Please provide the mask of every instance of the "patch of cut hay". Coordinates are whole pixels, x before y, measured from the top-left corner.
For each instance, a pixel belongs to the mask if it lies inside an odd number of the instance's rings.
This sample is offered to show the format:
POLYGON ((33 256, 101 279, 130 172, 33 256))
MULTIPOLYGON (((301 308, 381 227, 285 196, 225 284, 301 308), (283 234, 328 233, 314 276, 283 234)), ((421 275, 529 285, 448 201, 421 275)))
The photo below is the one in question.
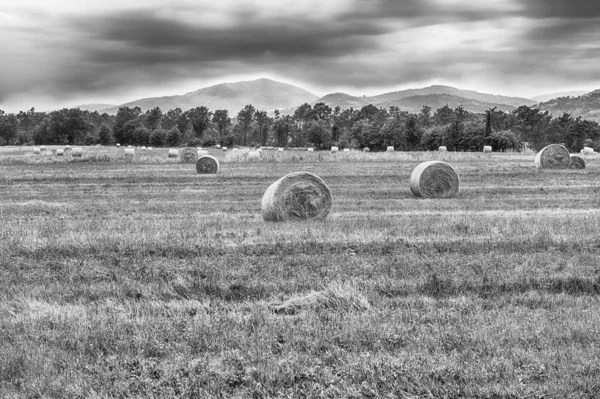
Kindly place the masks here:
POLYGON ((247 153, 247 160, 250 161, 256 161, 260 160, 260 152, 258 151, 251 151, 247 153))
POLYGON ((368 300, 355 284, 334 282, 329 284, 326 288, 320 291, 314 291, 305 295, 292 297, 284 302, 275 302, 267 305, 268 309, 273 313, 285 315, 294 315, 304 311, 311 311, 316 312, 326 310, 345 313, 354 312, 363 312, 371 309, 371 305, 368 300))
POLYGON ((536 168, 551 169, 566 169, 570 167, 570 161, 571 163, 570 155, 568 151, 564 146, 556 144, 552 144, 545 147, 537 154, 534 162, 536 167, 536 168))
POLYGON ((214 157, 210 155, 203 155, 198 158, 196 164, 196 168, 197 174, 217 174, 219 170, 219 161, 214 157))
POLYGON ((169 149, 168 154, 168 158, 175 158, 179 157, 179 150, 175 149, 169 149))
POLYGON ((338 153, 339 149, 337 146, 332 146, 330 152, 333 153, 338 153))
POLYGON ((370 148, 368 147, 364 147, 362 150, 362 152, 370 152, 370 148))
POLYGON ((444 152, 442 151, 447 151, 447 147, 445 146, 439 146, 438 151, 444 152))
POLYGON ((57 149, 56 152, 56 156, 64 156, 64 150, 62 149, 57 149))
POLYGON ((263 196, 261 209, 263 218, 266 221, 304 220, 309 219, 325 219, 330 211, 332 203, 332 197, 330 189, 322 179, 316 175, 309 172, 293 172, 283 177, 272 184, 266 191, 263 196))
POLYGON ((492 146, 484 146, 483 148, 483 152, 486 153, 491 153, 492 151, 492 146))
POLYGON ((570 155, 570 168, 575 169, 586 169, 586 164, 585 160, 581 157, 577 155, 570 155))
POLYGON ((410 178, 410 189, 413 194, 425 198, 451 198, 456 196, 459 191, 459 178, 457 173, 453 167, 446 162, 438 161, 429 161, 419 164, 413 171, 410 178))
POLYGON ((394 147, 392 146, 387 146, 386 151, 387 152, 394 152, 394 147))
POLYGON ((76 147, 72 149, 72 156, 75 157, 83 157, 83 149, 80 147, 76 147))
POLYGON ((196 149, 195 148, 187 147, 180 152, 180 158, 182 163, 194 163, 197 161, 198 157, 198 153, 196 149))

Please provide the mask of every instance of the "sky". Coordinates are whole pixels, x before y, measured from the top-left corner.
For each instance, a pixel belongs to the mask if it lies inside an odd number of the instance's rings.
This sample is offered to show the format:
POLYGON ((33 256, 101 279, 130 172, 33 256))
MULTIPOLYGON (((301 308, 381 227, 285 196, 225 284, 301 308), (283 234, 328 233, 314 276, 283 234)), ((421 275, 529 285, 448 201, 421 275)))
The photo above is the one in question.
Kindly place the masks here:
POLYGON ((156 0, 0 0, 0 109, 10 112, 30 109, 49 110, 89 103, 120 104, 140 98, 182 94, 215 84, 265 77, 300 86, 318 95, 341 92, 357 95, 372 95, 397 90, 443 84, 481 92, 524 97, 571 90, 594 90, 600 87, 600 0, 306 0, 291 2, 276 0, 223 0, 215 1, 181 0, 160 1, 156 0))

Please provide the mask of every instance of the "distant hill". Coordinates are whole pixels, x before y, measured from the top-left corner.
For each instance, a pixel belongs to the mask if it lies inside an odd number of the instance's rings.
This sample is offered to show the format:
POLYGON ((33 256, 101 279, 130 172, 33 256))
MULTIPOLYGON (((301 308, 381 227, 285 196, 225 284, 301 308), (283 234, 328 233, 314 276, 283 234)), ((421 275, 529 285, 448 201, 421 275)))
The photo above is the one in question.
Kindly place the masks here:
MULTIPOLYGON (((306 102, 312 102, 319 97, 301 88, 288 84, 282 83, 267 79, 257 79, 259 80, 219 84, 182 95, 141 99, 120 105, 132 107, 139 106, 144 112, 157 106, 164 111, 180 107, 183 111, 199 106, 206 106, 212 111, 219 109, 228 109, 230 116, 235 116, 246 104, 251 104, 258 110, 272 111, 276 109, 297 106, 306 102)), ((117 114, 119 105, 102 110, 110 114, 117 114)))
POLYGON ((551 99, 550 101, 539 103, 536 107, 543 111, 548 111, 555 116, 559 116, 566 112, 575 118, 579 116, 583 118, 600 122, 600 90, 595 90, 595 91, 576 97, 562 97, 551 99))
POLYGON ((88 111, 92 112, 97 111, 101 111, 108 108, 116 106, 112 104, 103 104, 97 103, 99 104, 84 104, 72 107, 73 108, 78 108, 83 111, 88 111))
POLYGON ((423 105, 428 105, 434 110, 447 104, 454 109, 460 105, 470 112, 479 113, 496 106, 499 110, 509 111, 520 105, 533 105, 535 101, 523 98, 501 96, 457 89, 452 87, 436 85, 421 89, 415 89, 386 93, 381 95, 357 97, 342 93, 336 93, 328 94, 312 103, 323 102, 332 107, 339 106, 343 109, 352 107, 356 109, 369 104, 386 108, 397 106, 404 110, 412 112, 419 112, 423 105))
POLYGON ((562 92, 539 95, 531 98, 537 103, 544 102, 546 102, 553 99, 561 97, 578 97, 585 94, 589 93, 589 91, 571 91, 567 92, 562 92))

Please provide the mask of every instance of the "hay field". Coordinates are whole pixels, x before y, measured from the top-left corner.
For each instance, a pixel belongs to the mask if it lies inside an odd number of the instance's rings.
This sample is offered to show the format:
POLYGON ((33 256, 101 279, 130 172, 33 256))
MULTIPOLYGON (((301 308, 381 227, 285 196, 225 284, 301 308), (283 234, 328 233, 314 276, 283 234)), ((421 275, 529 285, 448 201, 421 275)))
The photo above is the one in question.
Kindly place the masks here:
POLYGON ((533 167, 534 154, 445 154, 269 153, 260 162, 245 162, 242 156, 213 151, 222 163, 219 176, 197 175, 193 165, 168 160, 164 148, 158 156, 127 162, 109 154, 105 162, 90 161, 85 148, 83 159, 70 162, 39 159, 13 151, 0 158, 0 398, 248 397, 385 397, 594 398, 600 395, 600 161, 586 156, 587 169, 543 170, 533 167), (261 197, 268 186, 285 174, 303 169, 324 179, 334 196, 331 212, 325 221, 266 223, 261 219, 261 197), (449 161, 460 175, 460 193, 453 199, 420 199, 409 192, 410 171, 420 162, 432 159, 449 161))

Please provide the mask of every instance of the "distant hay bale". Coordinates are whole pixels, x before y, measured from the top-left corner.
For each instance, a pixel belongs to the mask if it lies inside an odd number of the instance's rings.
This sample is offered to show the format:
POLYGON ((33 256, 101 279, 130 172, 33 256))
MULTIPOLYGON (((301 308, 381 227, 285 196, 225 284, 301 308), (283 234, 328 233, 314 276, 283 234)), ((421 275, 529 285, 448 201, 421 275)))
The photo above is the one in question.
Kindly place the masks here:
POLYGON ((133 148, 133 146, 132 145, 128 145, 127 148, 133 148))
POLYGON ((214 147, 217 149, 221 149, 221 145, 219 144, 218 144, 214 147))
POLYGON ((70 150, 71 149, 71 145, 66 145, 65 148, 65 150, 70 150))
POLYGON ((362 152, 370 152, 370 148, 368 147, 364 147, 362 150, 362 152))
POLYGON ((238 149, 237 148, 233 148, 232 151, 238 151, 238 149))
POLYGON ((586 164, 585 160, 581 157, 577 155, 570 155, 570 168, 575 169, 584 169, 586 168, 586 164))
POLYGON ((57 149, 56 152, 56 156, 64 156, 64 149, 57 149))
POLYGON ((258 151, 249 151, 247 155, 247 160, 250 161, 256 161, 260 160, 260 152, 258 151))
POLYGON ((394 152, 394 147, 392 146, 387 146, 386 151, 387 152, 394 152))
POLYGON ((147 147, 148 152, 149 151, 151 151, 155 148, 151 147, 147 147))
POLYGON ((120 147, 120 144, 118 143, 116 143, 116 147, 120 147))
POLYGON ((316 175, 308 172, 293 172, 281 178, 269 186, 263 195, 261 208, 264 221, 273 221, 273 222, 289 220, 324 219, 330 211, 332 203, 332 197, 330 189, 322 179, 316 175))
POLYGON ((41 154, 41 148, 38 147, 34 147, 33 150, 33 154, 37 155, 41 154))
POLYGON ((483 148, 483 152, 486 153, 491 153, 492 151, 492 147, 490 146, 484 146, 483 148))
POLYGON ((175 158, 179 157, 179 150, 175 149, 169 149, 168 154, 168 158, 175 158))
POLYGON ((277 149, 278 152, 283 152, 284 150, 285 149, 280 147, 278 148, 277 149))
POLYGON ((219 161, 214 157, 210 155, 203 155, 198 158, 196 164, 196 168, 197 174, 217 174, 219 170, 219 161))
POLYGON ((337 153, 339 152, 339 148, 336 146, 332 146, 330 152, 333 153, 337 153))
POLYGON ((568 151, 564 146, 556 144, 552 144, 543 148, 536 156, 535 160, 535 164, 536 168, 551 169, 566 169, 570 167, 570 155, 568 151))
POLYGON ((180 158, 182 163, 194 163, 197 161, 198 157, 198 153, 196 149, 191 147, 185 147, 180 153, 180 158))
POLYGON ((83 149, 80 147, 76 147, 72 149, 72 156, 75 157, 82 157, 83 155, 83 149))
POLYGON ((223 152, 224 151, 227 151, 229 149, 226 147, 222 147, 223 152))
POLYGON ((133 157, 135 154, 135 149, 133 148, 125 148, 124 153, 125 156, 129 156, 133 157))
POLYGON ((447 147, 445 146, 439 146, 438 151, 442 152, 447 151, 447 147))
POLYGON ((582 152, 582 154, 586 155, 590 155, 595 153, 594 149, 590 147, 584 146, 582 152))
POLYGON ((40 145, 40 150, 41 152, 45 152, 47 149, 48 148, 44 145, 42 145, 41 147, 40 145))
POLYGON ((314 152, 314 148, 312 147, 310 147, 306 149, 308 150, 306 151, 310 152, 314 152))
POLYGON ((453 167, 446 162, 438 161, 428 161, 420 164, 415 168, 411 174, 410 181, 410 188, 413 194, 425 198, 448 198, 455 197, 459 191, 459 178, 457 173, 453 167))

